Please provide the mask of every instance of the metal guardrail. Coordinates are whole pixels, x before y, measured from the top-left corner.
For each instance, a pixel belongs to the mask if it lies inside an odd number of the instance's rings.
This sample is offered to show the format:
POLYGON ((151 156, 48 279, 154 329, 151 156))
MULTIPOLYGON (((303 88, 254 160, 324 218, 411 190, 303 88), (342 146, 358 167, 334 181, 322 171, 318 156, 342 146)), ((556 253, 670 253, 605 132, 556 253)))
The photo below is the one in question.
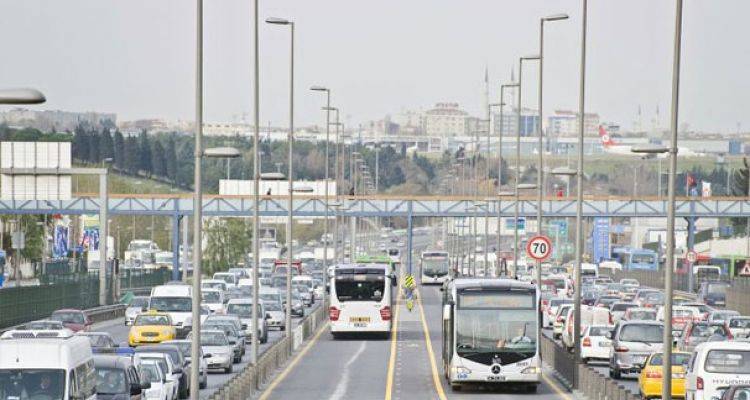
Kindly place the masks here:
POLYGON ((594 400, 639 400, 640 396, 630 391, 617 381, 602 374, 587 365, 576 365, 574 356, 550 338, 543 335, 541 345, 542 358, 545 363, 557 372, 557 377, 566 388, 579 391, 586 398, 594 400))
MULTIPOLYGON (((127 306, 123 304, 112 305, 102 306, 84 310, 84 312, 91 320, 94 323, 102 322, 122 317, 124 317, 127 306)), ((13 326, 2 328, 0 328, 0 334, 6 331, 22 328, 26 324, 24 323, 13 326)))
POLYGON ((302 342, 312 336, 324 323, 327 317, 328 304, 324 304, 310 314, 293 330, 292 335, 284 338, 267 349, 259 358, 257 365, 248 364, 245 368, 230 379, 226 384, 211 395, 208 400, 242 400, 250 397, 274 376, 275 371, 291 358, 293 350, 301 346, 302 342))

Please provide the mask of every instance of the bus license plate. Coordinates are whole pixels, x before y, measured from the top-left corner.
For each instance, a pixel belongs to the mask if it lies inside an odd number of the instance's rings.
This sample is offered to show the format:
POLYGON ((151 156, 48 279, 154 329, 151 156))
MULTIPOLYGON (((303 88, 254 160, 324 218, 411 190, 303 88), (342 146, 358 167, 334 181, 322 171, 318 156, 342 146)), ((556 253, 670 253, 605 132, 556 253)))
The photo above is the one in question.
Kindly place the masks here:
POLYGON ((350 323, 352 323, 354 327, 358 327, 363 328, 361 327, 366 327, 370 321, 370 317, 350 317, 350 323))
POLYGON ((506 377, 502 375, 493 375, 491 376, 487 376, 486 380, 489 381, 495 382, 504 381, 506 380, 506 377))

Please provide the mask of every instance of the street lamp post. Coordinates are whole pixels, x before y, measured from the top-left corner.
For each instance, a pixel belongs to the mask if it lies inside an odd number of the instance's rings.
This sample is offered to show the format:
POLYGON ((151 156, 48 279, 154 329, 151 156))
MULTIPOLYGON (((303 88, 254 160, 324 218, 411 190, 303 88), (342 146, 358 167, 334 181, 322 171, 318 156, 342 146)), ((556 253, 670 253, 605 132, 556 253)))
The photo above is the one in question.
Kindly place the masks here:
POLYGON ((514 260, 514 264, 513 268, 517 269, 518 265, 519 247, 519 233, 518 229, 519 209, 520 195, 519 197, 520 175, 520 158, 521 156, 520 145, 522 110, 522 87, 523 65, 523 61, 540 60, 538 55, 519 57, 519 76, 518 87, 517 106, 516 159, 515 194, 514 217, 514 248, 513 252, 514 260))
POLYGON ((294 125, 294 50, 295 28, 294 22, 285 19, 277 18, 267 18, 265 23, 276 25, 282 25, 289 26, 290 30, 290 83, 289 116, 288 151, 288 185, 289 189, 288 198, 288 211, 286 229, 287 255, 286 282, 285 332, 287 337, 290 337, 292 328, 291 315, 292 300, 291 297, 291 270, 293 263, 293 195, 294 191, 293 184, 293 143, 294 139, 293 135, 294 125))
POLYGON ((258 320, 259 316, 258 314, 260 246, 260 216, 259 212, 260 204, 260 187, 261 167, 260 158, 261 152, 259 147, 260 143, 259 86, 259 11, 258 6, 259 0, 254 0, 254 7, 253 21, 254 37, 254 124, 253 147, 254 202, 253 211, 253 261, 252 270, 253 274, 252 293, 252 316, 251 327, 252 331, 251 356, 251 361, 252 365, 257 365, 259 353, 258 320))
MULTIPOLYGON (((543 216, 542 207, 544 188, 544 170, 543 157, 544 153, 543 132, 542 126, 543 122, 543 99, 544 43, 544 30, 545 22, 559 21, 568 19, 568 14, 555 14, 540 19, 539 65, 538 80, 538 101, 539 121, 537 125, 538 141, 538 161, 537 184, 537 233, 541 236, 543 229, 543 216)), ((537 285, 541 288, 541 261, 537 259, 535 271, 537 285)))
POLYGON ((325 170, 324 175, 325 179, 324 198, 325 209, 323 242, 324 248, 324 265, 328 267, 328 240, 329 208, 329 155, 330 113, 331 109, 330 102, 330 89, 320 86, 313 86, 310 90, 317 91, 324 91, 326 94, 326 104, 325 108, 326 114, 326 128, 325 151, 325 170))

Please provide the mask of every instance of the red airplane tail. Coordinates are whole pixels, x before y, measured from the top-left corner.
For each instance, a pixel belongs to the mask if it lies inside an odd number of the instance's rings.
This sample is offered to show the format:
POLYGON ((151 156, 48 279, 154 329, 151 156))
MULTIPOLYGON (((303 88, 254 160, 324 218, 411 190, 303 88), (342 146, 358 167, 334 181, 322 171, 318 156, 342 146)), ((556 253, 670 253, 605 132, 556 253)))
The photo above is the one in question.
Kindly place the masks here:
POLYGON ((603 125, 599 125, 599 133, 600 139, 602 146, 607 147, 608 147, 615 144, 615 143, 611 138, 608 133, 606 129, 603 125))

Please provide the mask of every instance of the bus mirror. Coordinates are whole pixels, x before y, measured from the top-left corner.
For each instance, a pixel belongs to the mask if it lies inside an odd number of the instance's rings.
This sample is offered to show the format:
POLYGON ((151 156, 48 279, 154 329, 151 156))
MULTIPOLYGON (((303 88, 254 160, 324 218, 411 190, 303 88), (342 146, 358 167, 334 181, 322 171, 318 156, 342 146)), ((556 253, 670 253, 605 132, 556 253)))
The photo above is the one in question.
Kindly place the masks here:
POLYGON ((443 320, 449 320, 451 316, 451 306, 449 305, 444 305, 443 308, 443 320))

